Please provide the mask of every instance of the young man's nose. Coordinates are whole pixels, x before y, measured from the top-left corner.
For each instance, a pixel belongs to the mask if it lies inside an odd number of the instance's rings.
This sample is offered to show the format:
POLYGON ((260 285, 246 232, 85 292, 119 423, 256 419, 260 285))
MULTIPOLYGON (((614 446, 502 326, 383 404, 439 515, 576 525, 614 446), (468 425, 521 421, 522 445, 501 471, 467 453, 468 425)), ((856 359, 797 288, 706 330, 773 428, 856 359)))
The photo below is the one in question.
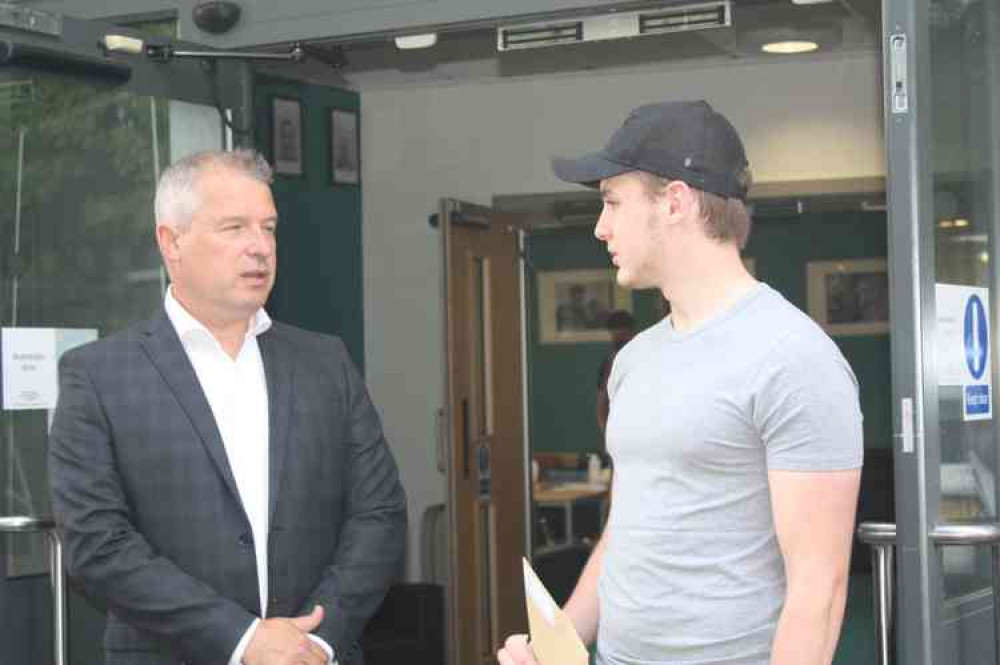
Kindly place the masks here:
POLYGON ((606 219, 604 211, 602 211, 595 226, 594 233, 595 237, 600 240, 606 242, 609 237, 610 226, 606 219))

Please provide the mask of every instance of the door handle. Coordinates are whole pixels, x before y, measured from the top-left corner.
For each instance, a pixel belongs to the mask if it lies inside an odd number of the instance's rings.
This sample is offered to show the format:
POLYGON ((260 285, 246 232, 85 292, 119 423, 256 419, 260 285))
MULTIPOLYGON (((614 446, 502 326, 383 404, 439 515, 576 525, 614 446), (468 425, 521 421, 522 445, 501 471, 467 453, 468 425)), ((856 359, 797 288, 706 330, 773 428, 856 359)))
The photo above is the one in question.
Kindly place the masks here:
POLYGON ((462 414, 462 441, 463 459, 462 463, 463 467, 463 478, 468 480, 470 471, 470 435, 469 412, 469 404, 468 399, 463 399, 461 408, 462 414))
MULTIPOLYGON (((857 533, 861 541, 872 546, 873 566, 875 590, 876 651, 876 664, 885 665, 890 662, 891 645, 894 635, 893 597, 895 584, 894 575, 894 552, 897 534, 895 524, 867 522, 860 525, 857 533)), ((939 524, 930 529, 927 537, 936 547, 987 545, 991 547, 993 563, 993 585, 994 603, 1000 602, 1000 523, 984 523, 980 524, 939 524)), ((994 612, 994 637, 997 642, 995 649, 1000 659, 1000 612, 994 612)))
POLYGON ((929 535, 930 541, 939 546, 960 545, 995 545, 1000 544, 1000 523, 984 523, 982 524, 941 524, 934 527, 930 530, 929 535))
POLYGON ((435 448, 436 464, 437 468, 440 473, 446 473, 447 469, 445 459, 446 452, 448 448, 448 434, 445 410, 443 407, 436 410, 435 426, 436 428, 436 443, 435 448))

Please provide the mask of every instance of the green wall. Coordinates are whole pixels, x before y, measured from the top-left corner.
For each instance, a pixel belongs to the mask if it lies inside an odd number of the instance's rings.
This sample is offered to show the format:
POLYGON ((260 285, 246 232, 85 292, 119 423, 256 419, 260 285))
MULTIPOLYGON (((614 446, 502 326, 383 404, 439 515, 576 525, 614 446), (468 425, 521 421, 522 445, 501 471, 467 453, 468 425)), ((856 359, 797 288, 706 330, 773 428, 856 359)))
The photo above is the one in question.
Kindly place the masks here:
MULTIPOLYGON (((599 432, 596 422, 596 384, 599 365, 612 348, 609 343, 539 344, 536 271, 611 268, 604 245, 595 239, 589 227, 533 233, 527 239, 526 250, 529 261, 528 280, 529 428, 534 452, 591 452, 599 449, 599 432)), ((818 260, 886 257, 887 249, 885 212, 852 212, 816 213, 756 220, 745 255, 755 259, 757 276, 802 309, 806 307, 806 262, 818 260)), ((891 383, 889 335, 834 338, 858 377, 864 416, 866 448, 891 448, 891 383)), ((640 329, 656 321, 658 293, 654 291, 634 292, 635 316, 640 329)))
MULTIPOLYGON (((887 257, 887 237, 886 216, 884 212, 842 212, 832 213, 808 213, 796 216, 767 218, 756 222, 744 255, 755 258, 757 277, 779 291, 791 302, 802 309, 806 310, 806 263, 811 260, 882 258, 887 257)), ((867 448, 892 448, 890 345, 888 335, 866 336, 834 336, 835 341, 852 367, 859 382, 861 407, 864 415, 865 444, 867 448)))
MULTIPOLYGON (((529 426, 533 452, 594 452, 600 449, 600 435, 596 418, 596 390, 599 367, 613 346, 609 343, 540 344, 537 275, 538 271, 612 268, 605 246, 593 236, 591 226, 570 229, 534 232, 528 236, 525 247, 529 266, 527 278, 529 426)), ((639 330, 657 320, 658 291, 633 292, 633 313, 639 330)))
POLYGON ((303 117, 304 172, 302 176, 276 175, 273 189, 279 216, 278 243, 278 274, 274 290, 268 303, 268 311, 275 319, 319 332, 335 334, 343 339, 355 363, 364 370, 364 336, 362 267, 361 188, 357 185, 332 185, 330 174, 330 110, 334 108, 357 110, 360 105, 359 95, 351 91, 258 77, 255 90, 256 147, 271 158, 271 101, 274 96, 299 99, 303 117))

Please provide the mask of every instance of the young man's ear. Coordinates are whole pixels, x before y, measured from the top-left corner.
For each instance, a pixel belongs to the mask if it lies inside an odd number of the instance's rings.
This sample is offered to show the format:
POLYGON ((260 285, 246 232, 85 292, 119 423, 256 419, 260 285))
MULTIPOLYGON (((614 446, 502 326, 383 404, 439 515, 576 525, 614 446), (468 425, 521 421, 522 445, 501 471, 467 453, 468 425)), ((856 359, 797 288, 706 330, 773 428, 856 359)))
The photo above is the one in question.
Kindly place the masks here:
POLYGON ((694 193, 688 185, 682 181, 674 180, 669 183, 661 192, 662 202, 665 207, 664 210, 671 218, 682 218, 688 213, 691 207, 697 205, 694 195, 694 193))

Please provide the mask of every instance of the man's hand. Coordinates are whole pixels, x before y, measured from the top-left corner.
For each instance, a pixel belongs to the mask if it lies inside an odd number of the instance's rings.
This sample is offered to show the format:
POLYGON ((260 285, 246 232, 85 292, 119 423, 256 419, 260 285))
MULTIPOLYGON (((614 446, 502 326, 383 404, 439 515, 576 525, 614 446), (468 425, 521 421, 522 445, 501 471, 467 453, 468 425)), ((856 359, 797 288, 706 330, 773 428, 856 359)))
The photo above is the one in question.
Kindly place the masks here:
POLYGON ((532 649, 528 643, 527 635, 521 634, 517 634, 507 638, 504 646, 497 652, 497 659, 500 665, 539 665, 535 657, 532 649))
POLYGON ((323 608, 317 605, 309 615, 292 618, 275 617, 263 620, 258 624, 243 657, 243 665, 327 665, 327 653, 307 636, 321 624, 324 614, 323 608))

